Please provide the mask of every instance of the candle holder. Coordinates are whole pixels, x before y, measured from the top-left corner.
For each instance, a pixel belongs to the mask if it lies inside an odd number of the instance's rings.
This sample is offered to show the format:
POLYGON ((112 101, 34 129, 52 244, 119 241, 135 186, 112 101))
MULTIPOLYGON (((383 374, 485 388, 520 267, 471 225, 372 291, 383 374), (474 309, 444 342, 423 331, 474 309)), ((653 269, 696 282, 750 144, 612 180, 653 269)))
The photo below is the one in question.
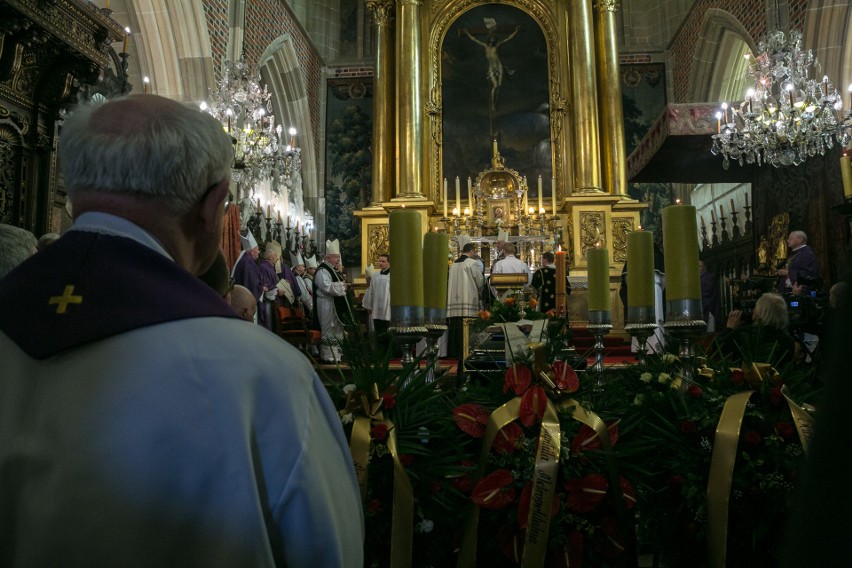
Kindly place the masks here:
POLYGON ((416 358, 416 345, 428 332, 427 328, 423 326, 424 316, 423 306, 391 306, 391 324, 389 331, 402 350, 402 360, 403 365, 413 364, 416 358))
POLYGON ((711 233, 712 237, 711 241, 713 246, 717 246, 719 243, 719 239, 717 235, 716 227, 717 223, 715 219, 711 221, 711 233))
POLYGON ((642 306, 638 307, 628 307, 627 314, 627 323, 624 330, 637 340, 638 345, 637 354, 638 364, 643 366, 646 364, 647 344, 647 339, 654 331, 658 326, 655 320, 655 308, 652 306, 642 306))
POLYGON ((426 352, 428 369, 425 381, 432 382, 436 380, 438 371, 439 353, 438 341, 448 328, 446 324, 446 309, 432 308, 425 308, 425 322, 427 348, 426 352))
POLYGON ((738 213, 736 210, 732 210, 731 215, 732 228, 733 238, 736 239, 741 236, 741 232, 738 223, 738 213))
POLYGON ((750 233, 752 228, 751 213, 751 206, 745 204, 744 208, 745 214, 745 222, 744 226, 746 235, 750 233))
POLYGON ((595 339, 594 349, 595 351, 595 361, 590 370, 597 375, 597 387, 602 386, 603 381, 604 363, 603 365, 604 348, 603 339, 610 331, 612 327, 611 322, 611 314, 609 310, 593 310, 589 312, 588 331, 594 335, 595 339))
POLYGON ((727 229, 726 218, 724 215, 720 215, 719 219, 721 228, 721 241, 726 243, 729 239, 729 235, 727 229))
POLYGON ((683 365, 683 378, 682 389, 687 388, 694 380, 692 340, 701 336, 706 331, 706 323, 702 318, 702 305, 700 299, 683 299, 679 300, 667 300, 666 305, 666 317, 664 325, 664 329, 679 342, 679 351, 678 356, 683 365))

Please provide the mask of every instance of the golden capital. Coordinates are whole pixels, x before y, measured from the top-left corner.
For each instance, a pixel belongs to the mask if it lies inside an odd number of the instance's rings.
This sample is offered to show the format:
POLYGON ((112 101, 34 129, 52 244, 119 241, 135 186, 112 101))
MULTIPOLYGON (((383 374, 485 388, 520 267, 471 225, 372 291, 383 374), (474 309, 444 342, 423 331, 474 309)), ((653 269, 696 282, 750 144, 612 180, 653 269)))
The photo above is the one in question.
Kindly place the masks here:
POLYGON ((423 4, 423 0, 397 0, 397 2, 400 6, 411 5, 415 7, 419 7, 423 4))
POLYGON ((370 11, 373 20, 377 25, 382 26, 388 25, 393 16, 394 0, 366 0, 366 6, 370 11))
POLYGON ((617 12, 621 8, 620 4, 620 0, 596 0, 595 5, 599 13, 610 12, 617 12))

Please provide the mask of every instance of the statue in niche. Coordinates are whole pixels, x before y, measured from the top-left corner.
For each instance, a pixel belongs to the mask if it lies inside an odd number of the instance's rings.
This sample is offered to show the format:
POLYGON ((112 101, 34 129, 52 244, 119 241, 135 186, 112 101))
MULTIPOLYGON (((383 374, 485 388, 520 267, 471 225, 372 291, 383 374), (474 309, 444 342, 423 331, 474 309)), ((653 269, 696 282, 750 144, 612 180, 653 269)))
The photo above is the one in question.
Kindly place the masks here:
POLYGON ((502 40, 498 40, 496 33, 496 22, 491 18, 485 18, 485 23, 486 27, 489 31, 485 42, 477 39, 469 32, 467 28, 462 28, 461 32, 467 36, 470 40, 484 48, 486 58, 488 65, 487 79, 491 85, 490 100, 490 108, 492 112, 496 111, 498 95, 503 80, 504 70, 511 75, 514 71, 505 69, 499 57, 498 51, 499 47, 514 38, 520 30, 520 26, 516 26, 514 30, 507 37, 502 40))

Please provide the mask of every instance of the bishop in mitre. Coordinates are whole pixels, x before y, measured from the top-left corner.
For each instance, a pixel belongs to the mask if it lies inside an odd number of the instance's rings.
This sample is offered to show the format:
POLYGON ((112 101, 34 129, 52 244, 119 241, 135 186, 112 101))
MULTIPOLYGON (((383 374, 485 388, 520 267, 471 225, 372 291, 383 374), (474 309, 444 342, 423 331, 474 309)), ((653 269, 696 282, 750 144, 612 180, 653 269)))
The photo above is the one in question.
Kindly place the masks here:
POLYGON ((339 240, 326 241, 326 253, 315 274, 313 285, 315 308, 313 315, 314 328, 318 327, 321 331, 322 342, 320 348, 320 359, 325 362, 339 362, 341 357, 339 342, 345 338, 345 328, 344 323, 352 320, 351 309, 347 295, 348 284, 343 279, 338 269, 341 260, 339 240))

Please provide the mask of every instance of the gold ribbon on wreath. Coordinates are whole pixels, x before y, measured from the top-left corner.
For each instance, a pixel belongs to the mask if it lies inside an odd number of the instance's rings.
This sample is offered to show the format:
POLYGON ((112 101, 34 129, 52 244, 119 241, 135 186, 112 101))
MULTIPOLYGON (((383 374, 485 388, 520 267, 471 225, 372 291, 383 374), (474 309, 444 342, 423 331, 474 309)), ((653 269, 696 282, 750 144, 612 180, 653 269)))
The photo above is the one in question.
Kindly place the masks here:
POLYGON ((388 430, 387 446, 394 465, 394 477, 390 561, 391 566, 410 566, 412 557, 414 505, 413 489, 409 478, 400 461, 397 447, 395 426, 390 419, 385 419, 381 410, 383 400, 378 391, 378 386, 374 384, 369 397, 366 392, 359 390, 348 393, 344 409, 340 411, 341 415, 352 413, 354 418, 350 442, 350 448, 357 479, 361 493, 362 501, 366 501, 371 438, 370 433, 374 422, 386 424, 388 430))
MULTIPOLYGON (((738 441, 747 404, 755 389, 731 395, 725 402, 716 430, 713 446, 707 492, 708 544, 711 568, 722 568, 726 567, 728 521, 730 494, 737 455, 738 441)), ((768 363, 751 363, 747 368, 730 370, 735 371, 742 371, 745 379, 751 386, 757 388, 764 382, 778 382, 781 374, 768 363)), ((801 413, 806 415, 808 429, 812 428, 812 419, 785 395, 798 428, 801 413)), ((799 433, 804 448, 806 448, 806 438, 800 428, 799 433)))
POLYGON ((809 443, 815 426, 815 419, 813 415, 814 408, 809 405, 800 405, 793 400, 786 385, 782 387, 781 392, 785 399, 791 412, 802 446, 803 450, 807 455, 809 443))
MULTIPOLYGON (((522 568, 539 568, 545 564, 552 506, 555 493, 561 446, 561 430, 557 410, 571 410, 573 418, 593 429, 600 439, 604 451, 610 452, 611 448, 608 429, 602 419, 573 399, 566 399, 556 405, 550 400, 565 396, 556 386, 547 373, 548 368, 543 360, 543 344, 529 344, 536 357, 535 373, 540 379, 549 396, 542 419, 532 483, 532 495, 521 563, 522 568)), ((492 412, 488 420, 477 470, 477 479, 482 479, 494 439, 501 429, 520 417, 520 408, 522 397, 515 397, 492 412)), ((458 568, 471 568, 476 566, 479 506, 472 504, 467 519, 458 558, 458 568)))

